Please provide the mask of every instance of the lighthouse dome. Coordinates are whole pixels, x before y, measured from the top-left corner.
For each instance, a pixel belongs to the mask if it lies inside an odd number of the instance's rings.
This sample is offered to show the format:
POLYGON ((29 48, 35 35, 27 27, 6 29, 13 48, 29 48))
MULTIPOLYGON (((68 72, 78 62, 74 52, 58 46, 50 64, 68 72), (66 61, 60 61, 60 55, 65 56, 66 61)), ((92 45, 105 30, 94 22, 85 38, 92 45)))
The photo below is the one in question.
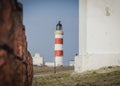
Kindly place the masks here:
POLYGON ((62 30, 62 25, 60 21, 59 21, 57 25, 56 26, 56 30, 62 30))

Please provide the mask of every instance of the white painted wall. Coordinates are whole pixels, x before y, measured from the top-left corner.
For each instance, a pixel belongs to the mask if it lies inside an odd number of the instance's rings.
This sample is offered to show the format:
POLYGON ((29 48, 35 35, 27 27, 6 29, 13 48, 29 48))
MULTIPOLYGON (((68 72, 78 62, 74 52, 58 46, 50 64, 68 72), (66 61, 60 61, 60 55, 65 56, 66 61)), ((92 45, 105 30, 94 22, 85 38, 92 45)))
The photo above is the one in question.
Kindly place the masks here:
POLYGON ((55 59, 55 66, 63 66, 63 56, 56 56, 55 59))
POLYGON ((120 53, 120 8, 119 10, 120 6, 120 0, 87 0, 87 13, 86 18, 87 16, 87 23, 86 21, 87 25, 87 52, 92 53, 120 53), (106 13, 105 8, 108 7, 109 9, 110 16, 106 16, 106 13))
POLYGON ((54 67, 54 62, 45 62, 45 65, 49 67, 54 67))
POLYGON ((33 65, 42 66, 44 63, 43 57, 39 55, 41 54, 38 53, 37 52, 33 58, 33 65))
POLYGON ((97 69, 101 67, 108 66, 120 66, 120 8, 120 0, 80 0, 79 5, 79 15, 80 13, 79 22, 80 20, 79 25, 80 25, 79 30, 79 56, 75 57, 75 72, 80 72, 93 69, 97 69))

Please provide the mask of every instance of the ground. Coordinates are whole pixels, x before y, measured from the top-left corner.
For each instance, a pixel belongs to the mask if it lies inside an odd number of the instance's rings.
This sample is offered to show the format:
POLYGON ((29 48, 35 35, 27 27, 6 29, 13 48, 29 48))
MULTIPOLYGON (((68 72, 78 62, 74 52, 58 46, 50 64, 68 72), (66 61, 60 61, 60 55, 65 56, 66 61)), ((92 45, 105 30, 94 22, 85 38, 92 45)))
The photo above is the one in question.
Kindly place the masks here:
POLYGON ((58 73, 54 74, 54 70, 50 71, 50 69, 54 69, 55 68, 50 68, 44 67, 41 69, 41 68, 37 67, 34 67, 34 73, 33 86, 120 86, 120 66, 114 67, 110 66, 108 67, 107 67, 96 70, 84 72, 80 74, 75 74, 73 71, 73 67, 62 67, 56 68, 57 72, 58 73), (42 70, 43 68, 44 71, 46 68, 46 73, 41 72, 42 70), (35 70, 38 69, 36 70, 42 69, 41 70, 38 74, 38 71, 35 70))

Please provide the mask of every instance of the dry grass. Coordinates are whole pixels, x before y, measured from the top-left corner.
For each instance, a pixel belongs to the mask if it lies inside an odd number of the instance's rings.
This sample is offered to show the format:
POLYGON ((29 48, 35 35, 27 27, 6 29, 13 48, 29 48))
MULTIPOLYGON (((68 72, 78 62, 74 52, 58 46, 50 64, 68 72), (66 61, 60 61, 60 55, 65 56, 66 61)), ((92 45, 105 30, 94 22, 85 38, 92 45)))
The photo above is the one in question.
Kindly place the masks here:
MULTIPOLYGON (((52 73, 50 74, 54 73, 54 68, 52 67, 43 66, 41 67, 35 66, 33 67, 34 69, 34 74, 47 74, 52 73)), ((59 67, 56 67, 55 69, 58 74, 58 72, 69 71, 73 71, 74 69, 74 67, 68 66, 61 67, 63 66, 59 67)))
POLYGON ((46 76, 40 76, 34 77, 33 84, 33 86, 120 86, 120 67, 115 67, 109 68, 110 67, 106 68, 103 68, 99 70, 86 72, 85 73, 77 74, 73 74, 70 72, 66 73, 68 72, 60 73, 60 72, 54 75, 55 74, 50 74, 46 76), (100 71, 104 71, 105 72, 100 72, 100 71))

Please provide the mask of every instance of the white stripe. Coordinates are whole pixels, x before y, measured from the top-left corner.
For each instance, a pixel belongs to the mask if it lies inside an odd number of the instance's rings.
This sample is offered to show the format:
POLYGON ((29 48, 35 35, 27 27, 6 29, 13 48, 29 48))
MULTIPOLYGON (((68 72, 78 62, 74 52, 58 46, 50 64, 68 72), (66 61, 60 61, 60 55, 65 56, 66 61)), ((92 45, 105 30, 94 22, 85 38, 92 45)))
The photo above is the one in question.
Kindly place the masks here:
POLYGON ((56 56, 55 59, 56 66, 60 66, 63 65, 63 57, 61 56, 56 56))
POLYGON ((63 38, 63 36, 61 35, 55 35, 55 38, 63 38))
POLYGON ((62 44, 55 44, 55 50, 64 50, 62 48, 62 44))

